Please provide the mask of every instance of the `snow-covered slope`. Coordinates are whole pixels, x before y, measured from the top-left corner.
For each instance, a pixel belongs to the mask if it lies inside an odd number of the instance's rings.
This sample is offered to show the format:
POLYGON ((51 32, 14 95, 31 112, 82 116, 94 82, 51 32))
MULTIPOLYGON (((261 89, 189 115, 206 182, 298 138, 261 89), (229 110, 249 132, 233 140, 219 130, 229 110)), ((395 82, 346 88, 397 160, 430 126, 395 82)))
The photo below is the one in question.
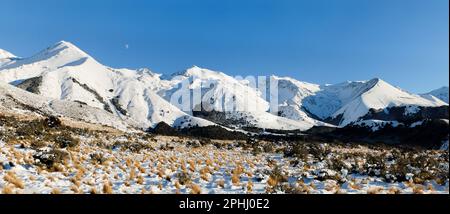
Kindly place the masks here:
MULTIPOLYGON (((236 79, 221 72, 217 72, 195 66, 188 69, 184 72, 173 74, 170 80, 171 84, 169 90, 161 91, 165 99, 170 100, 175 92, 183 86, 183 82, 188 84, 190 92, 192 93, 197 90, 200 91, 203 99, 203 108, 216 111, 247 111, 264 112, 269 109, 269 104, 261 97, 261 93, 257 91, 253 88, 246 85, 236 79)), ((194 99, 192 103, 191 107, 198 107, 202 103, 202 99, 194 99)))
POLYGON ((152 89, 151 85, 147 85, 140 79, 150 79, 156 76, 148 70, 142 69, 137 71, 125 69, 115 69, 104 66, 71 43, 62 41, 29 58, 19 59, 0 67, 0 81, 4 81, 26 89, 33 90, 37 93, 55 99, 75 101, 107 111, 122 118, 128 117, 138 122, 139 126, 143 128, 154 126, 161 121, 174 126, 192 126, 197 125, 202 126, 214 124, 199 118, 195 118, 186 114, 157 95, 152 89))
POLYGON ((15 58, 16 56, 9 52, 5 50, 1 49, 0 50, 0 59, 11 58, 15 58))
POLYGON ((78 103, 66 101, 56 100, 31 93, 15 87, 0 81, 0 109, 7 111, 18 111, 16 112, 30 111, 33 113, 44 115, 50 115, 63 116, 92 123, 105 125, 122 130, 127 130, 136 125, 134 121, 126 118, 122 119, 111 114, 103 110, 78 103))
POLYGON ((313 124, 320 125, 324 125, 314 118, 307 114, 306 110, 303 106, 303 100, 308 97, 313 96, 321 90, 319 85, 299 81, 292 78, 286 77, 271 76, 272 81, 277 81, 278 91, 278 115, 294 120, 299 121, 307 121, 313 124))
POLYGON ((367 90, 363 90, 361 94, 343 106, 331 116, 332 118, 341 117, 340 124, 344 126, 352 122, 356 121, 361 117, 368 113, 369 109, 383 109, 394 106, 438 106, 445 105, 445 103, 437 101, 432 101, 425 99, 420 96, 409 93, 393 86, 380 79, 374 79, 366 82, 367 90))
POLYGON ((0 49, 0 66, 4 65, 10 62, 12 58, 18 58, 15 55, 9 52, 2 49, 0 49))
POLYGON ((355 122, 368 113, 370 109, 374 109, 379 110, 394 106, 441 106, 447 104, 439 100, 432 100, 426 99, 418 95, 412 94, 393 86, 382 80, 377 78, 367 81, 344 82, 339 84, 327 85, 321 86, 302 82, 289 78, 278 78, 279 82, 279 99, 281 115, 293 119, 297 119, 301 114, 301 117, 314 117, 333 122, 341 126, 344 126, 350 123, 355 122))
POLYGON ((442 87, 440 88, 424 94, 422 94, 422 98, 423 97, 430 100, 436 100, 436 98, 441 100, 447 103, 449 103, 449 87, 442 87))
MULTIPOLYGON (((186 88, 192 94, 197 91, 200 92, 200 99, 193 99, 186 111, 190 114, 196 114, 196 112, 207 111, 217 113, 214 117, 213 121, 221 124, 225 124, 234 121, 234 126, 249 126, 261 128, 289 130, 295 129, 306 130, 319 123, 313 120, 301 120, 303 119, 292 120, 274 115, 268 112, 269 108, 269 104, 262 96, 262 92, 256 89, 249 80, 242 80, 236 79, 221 72, 218 72, 194 66, 186 71, 174 74, 165 80, 166 81, 159 92, 164 98, 174 104, 174 94, 182 87, 186 88), (221 115, 219 119, 217 114, 221 115)), ((181 104, 179 107, 184 108, 181 104)))

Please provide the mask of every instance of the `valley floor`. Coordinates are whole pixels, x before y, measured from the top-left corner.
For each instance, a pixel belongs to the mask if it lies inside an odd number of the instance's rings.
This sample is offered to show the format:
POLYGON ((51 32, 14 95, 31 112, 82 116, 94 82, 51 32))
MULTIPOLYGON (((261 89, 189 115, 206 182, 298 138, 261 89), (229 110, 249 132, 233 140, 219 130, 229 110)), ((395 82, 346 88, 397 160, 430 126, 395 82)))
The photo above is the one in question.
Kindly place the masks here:
POLYGON ((39 116, 29 117, 0 114, 0 193, 116 193, 141 193, 150 194, 167 193, 171 194, 200 193, 206 194, 227 193, 299 193, 322 194, 347 193, 351 194, 380 193, 396 194, 403 193, 449 193, 448 171, 449 167, 448 151, 404 149, 380 146, 293 142, 219 141, 200 139, 149 135, 141 132, 126 133, 100 126, 96 126, 63 119, 61 125, 39 116))

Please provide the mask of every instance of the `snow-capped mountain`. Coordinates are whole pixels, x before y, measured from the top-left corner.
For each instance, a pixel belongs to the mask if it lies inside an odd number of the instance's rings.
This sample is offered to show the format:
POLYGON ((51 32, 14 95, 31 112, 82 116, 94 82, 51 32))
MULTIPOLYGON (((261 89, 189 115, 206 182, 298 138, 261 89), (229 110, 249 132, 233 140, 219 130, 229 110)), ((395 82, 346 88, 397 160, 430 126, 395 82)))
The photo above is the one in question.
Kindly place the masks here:
POLYGON ((330 117, 335 118, 341 118, 339 124, 344 126, 352 122, 356 121, 361 117, 368 113, 370 109, 376 109, 374 110, 384 109, 388 107, 397 106, 438 106, 445 105, 445 103, 436 101, 434 102, 423 98, 418 95, 412 94, 395 87, 380 79, 374 79, 364 83, 366 87, 363 88, 357 97, 355 97, 344 105, 330 117))
MULTIPOLYGON (((377 78, 367 81, 352 81, 336 84, 320 85, 299 81, 292 78, 272 76, 269 80, 277 82, 277 91, 270 91, 268 81, 264 87, 257 87, 251 80, 234 78, 224 73, 201 68, 196 66, 167 77, 154 73, 148 69, 117 69, 105 66, 71 43, 62 41, 28 58, 19 58, 8 52, 0 50, 0 80, 30 92, 55 100, 71 101, 80 104, 93 107, 122 119, 131 121, 140 128, 154 127, 157 123, 164 122, 175 127, 206 126, 218 124, 230 127, 251 127, 288 130, 295 129, 305 130, 315 126, 329 126, 329 123, 342 126, 365 120, 385 118, 394 121, 397 117, 389 116, 388 110, 394 107, 402 107, 393 110, 408 114, 418 114, 421 110, 431 112, 426 107, 448 106, 448 88, 444 88, 422 95, 416 95, 405 91, 377 78), (277 95, 276 110, 271 99, 277 95), (183 93, 188 93, 188 100, 186 107, 183 93)), ((434 111, 442 113, 442 109, 434 111)))
POLYGON ((278 90, 278 111, 277 115, 284 117, 294 120, 307 121, 311 123, 318 123, 318 120, 314 119, 312 115, 307 113, 307 111, 303 105, 303 100, 308 97, 313 96, 320 91, 320 86, 315 84, 304 82, 299 81, 292 78, 286 77, 271 76, 271 80, 277 82, 278 90))
POLYGON ((358 121, 372 109, 377 110, 384 109, 395 106, 423 106, 430 107, 446 105, 447 104, 439 100, 432 100, 426 99, 418 95, 412 94, 401 89, 393 86, 378 78, 367 81, 362 81, 348 82, 337 84, 320 86, 313 84, 302 82, 289 78, 278 78, 279 82, 279 91, 280 115, 294 119, 298 118, 299 116, 316 118, 342 126, 358 121))
POLYGON ((422 98, 423 97, 430 100, 436 100, 436 98, 441 100, 447 103, 448 105, 449 101, 449 87, 442 87, 440 88, 424 94, 422 94, 422 98))
POLYGON ((4 65, 10 62, 12 59, 17 58, 14 54, 11 53, 2 49, 0 49, 0 66, 4 65))
POLYGON ((188 109, 189 114, 202 117, 223 125, 239 127, 245 127, 249 126, 254 127, 272 129, 280 129, 284 130, 295 129, 307 130, 315 125, 323 125, 323 123, 313 120, 309 120, 298 119, 292 120, 269 113, 269 103, 264 98, 261 91, 257 90, 249 80, 242 80, 236 79, 221 72, 217 72, 195 66, 185 71, 173 74, 168 80, 170 83, 168 88, 160 90, 159 93, 167 100, 173 99, 174 92, 178 91, 179 88, 186 87, 191 95, 198 90, 201 95, 198 99, 193 99, 191 105, 188 109))
POLYGON ((0 50, 0 59, 13 58, 17 57, 16 56, 9 52, 5 50, 1 49, 0 50))
POLYGON ((74 101, 104 110, 122 118, 130 118, 137 122, 142 128, 155 126, 158 122, 162 122, 179 127, 200 125, 199 126, 213 125, 213 123, 202 119, 193 117, 183 112, 163 99, 152 90, 151 86, 145 85, 146 81, 139 81, 143 79, 149 79, 154 78, 154 74, 147 70, 143 69, 137 71, 125 69, 115 69, 104 66, 71 43, 62 41, 29 58, 17 59, 0 67, 0 80, 50 98, 63 100, 74 101))

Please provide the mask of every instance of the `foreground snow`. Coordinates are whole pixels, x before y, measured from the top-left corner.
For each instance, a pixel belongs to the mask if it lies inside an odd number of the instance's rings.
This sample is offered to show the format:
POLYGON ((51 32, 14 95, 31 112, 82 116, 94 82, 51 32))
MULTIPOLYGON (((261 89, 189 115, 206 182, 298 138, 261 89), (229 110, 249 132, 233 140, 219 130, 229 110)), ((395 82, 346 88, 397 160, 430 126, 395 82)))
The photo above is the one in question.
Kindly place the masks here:
POLYGON ((302 193, 321 194, 344 193, 426 193, 449 193, 448 184, 448 151, 403 151, 393 148, 353 145, 309 144, 289 144, 282 142, 214 141, 162 136, 152 136, 142 133, 124 133, 117 130, 80 122, 63 121, 63 126, 52 128, 45 128, 41 133, 45 140, 38 140, 34 133, 21 132, 20 127, 29 123, 36 125, 38 117, 33 118, 22 116, 16 121, 9 116, 2 116, 0 131, 0 188, 3 193, 177 193, 302 193), (61 131, 72 136, 60 141, 61 131), (422 167, 420 160, 428 160, 428 169, 422 167))

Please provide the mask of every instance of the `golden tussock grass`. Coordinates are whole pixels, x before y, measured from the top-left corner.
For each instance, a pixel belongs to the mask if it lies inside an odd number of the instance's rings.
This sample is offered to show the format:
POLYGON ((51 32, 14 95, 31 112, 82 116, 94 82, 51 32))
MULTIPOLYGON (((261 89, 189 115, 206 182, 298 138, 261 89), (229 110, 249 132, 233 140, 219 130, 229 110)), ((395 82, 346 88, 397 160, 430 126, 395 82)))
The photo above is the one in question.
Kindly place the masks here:
POLYGON ((247 192, 250 193, 252 192, 253 188, 253 182, 252 181, 248 181, 247 186, 247 192))
POLYGON ((164 178, 165 174, 164 170, 161 168, 159 168, 157 174, 160 178, 164 178))
POLYGON ((176 181, 174 185, 177 190, 179 190, 181 187, 180 183, 178 182, 180 181, 176 181))
POLYGON ((193 172, 195 172, 196 168, 195 166, 196 166, 195 162, 193 160, 189 160, 188 162, 189 166, 189 169, 193 172))
POLYGON ((139 175, 137 179, 137 183, 141 185, 145 184, 144 183, 144 179, 143 176, 139 175))
POLYGON ((384 189, 381 187, 369 187, 371 188, 367 189, 367 194, 378 194, 384 189))
POLYGON ((36 179, 36 177, 32 175, 30 175, 29 178, 30 181, 35 181, 36 179))
POLYGON ((51 192, 51 194, 61 194, 61 191, 57 188, 53 188, 51 192))
POLYGON ((240 176, 236 174, 232 174, 231 179, 233 185, 238 186, 240 182, 240 176))
POLYGON ((209 181, 209 177, 207 173, 202 173, 201 175, 200 173, 200 178, 205 181, 209 181))
POLYGON ((390 194, 400 194, 401 192, 401 190, 399 188, 395 187, 391 187, 389 188, 387 193, 390 194))
POLYGON ((96 188, 94 187, 92 187, 90 191, 90 194, 98 194, 98 192, 96 188))
POLYGON ((182 171, 185 172, 187 171, 186 167, 186 163, 183 159, 180 163, 181 167, 180 165, 182 171))
POLYGON ((421 185, 415 185, 413 188, 413 193, 416 194, 424 194, 424 187, 421 185))
POLYGON ((146 173, 146 169, 144 167, 140 166, 138 168, 139 172, 145 174, 146 173))
POLYGON ((75 177, 70 178, 70 180, 75 186, 79 187, 80 185, 80 180, 82 179, 77 179, 76 175, 75 177))
POLYGON ((356 190, 360 190, 362 188, 361 185, 357 184, 352 182, 352 183, 349 184, 349 187, 352 189, 356 190))
POLYGON ((5 185, 2 190, 2 194, 14 194, 14 193, 13 189, 15 188, 10 185, 5 185))
POLYGON ((4 180, 12 184, 17 188, 23 189, 24 188, 24 184, 22 180, 16 176, 14 172, 12 171, 8 171, 8 173, 4 176, 4 180))
POLYGON ((244 171, 243 167, 239 164, 232 170, 232 174, 241 175, 244 171))
POLYGON ((129 176, 128 179, 129 181, 133 181, 134 180, 136 176, 136 172, 133 166, 132 168, 130 168, 129 176))
POLYGON ((106 194, 113 194, 113 189, 111 183, 109 181, 105 181, 103 187, 103 193, 106 194))
POLYGON ((201 189, 199 185, 195 184, 191 184, 190 186, 191 190, 190 194, 201 194, 201 189))
POLYGON ((79 186, 73 185, 70 187, 70 190, 74 192, 75 194, 79 194, 80 192, 79 188, 77 187, 79 186))
POLYGON ((88 179, 86 183, 85 181, 86 184, 91 186, 95 185, 95 179, 93 178, 89 179, 88 179))
POLYGON ((126 159, 126 165, 129 169, 132 165, 132 160, 130 159, 126 159))
POLYGON ((213 161, 212 163, 211 159, 206 159, 205 161, 205 165, 210 166, 214 165, 213 164, 213 161))
POLYGON ((273 187, 277 185, 278 184, 278 180, 272 176, 271 175, 267 181, 267 185, 270 187, 273 187))
POLYGON ((52 171, 57 172, 63 172, 65 171, 65 167, 61 164, 57 164, 59 163, 55 164, 52 166, 52 171))

